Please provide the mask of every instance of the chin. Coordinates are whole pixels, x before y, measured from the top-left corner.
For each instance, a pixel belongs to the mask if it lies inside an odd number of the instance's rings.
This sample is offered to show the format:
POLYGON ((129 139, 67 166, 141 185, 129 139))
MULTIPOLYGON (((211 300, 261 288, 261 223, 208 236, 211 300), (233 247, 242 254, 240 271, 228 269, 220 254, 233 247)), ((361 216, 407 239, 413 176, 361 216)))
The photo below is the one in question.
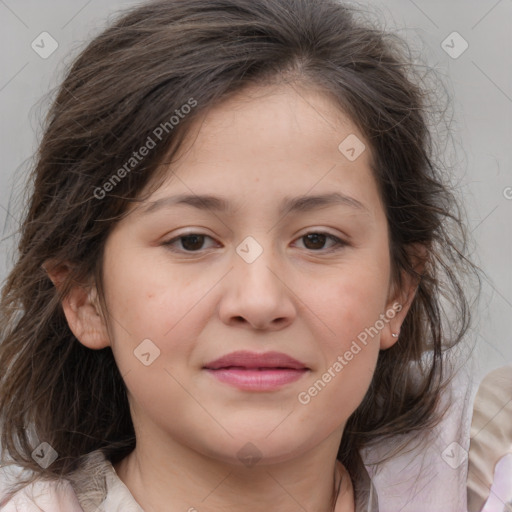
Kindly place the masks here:
POLYGON ((237 434, 235 430, 230 430, 234 438, 225 439, 224 443, 209 448, 208 455, 213 458, 228 464, 248 467, 279 464, 294 460, 318 445, 322 443, 323 439, 318 438, 318 433, 312 433, 315 437, 309 437, 297 426, 293 429, 295 436, 289 430, 281 432, 275 431, 269 435, 270 430, 252 429, 252 431, 242 430, 237 434), (300 431, 300 437, 296 436, 300 431))

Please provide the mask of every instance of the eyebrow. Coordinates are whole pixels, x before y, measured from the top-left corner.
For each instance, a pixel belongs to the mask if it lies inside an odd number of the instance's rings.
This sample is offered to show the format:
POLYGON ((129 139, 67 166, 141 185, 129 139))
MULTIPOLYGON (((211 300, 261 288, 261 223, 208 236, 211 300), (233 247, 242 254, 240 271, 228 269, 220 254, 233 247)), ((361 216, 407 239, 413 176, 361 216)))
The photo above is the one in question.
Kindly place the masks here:
MULTIPOLYGON (((340 193, 335 192, 326 194, 314 195, 307 195, 295 197, 285 197, 282 201, 279 208, 279 216, 289 212, 308 212, 312 210, 330 206, 341 205, 350 207, 368 213, 368 209, 361 202, 354 198, 340 193)), ((147 215, 163 208, 167 208, 176 205, 187 205, 202 210, 208 210, 225 213, 234 213, 233 206, 224 198, 207 194, 203 195, 191 194, 183 194, 162 198, 149 203, 142 208, 142 215, 147 215)))

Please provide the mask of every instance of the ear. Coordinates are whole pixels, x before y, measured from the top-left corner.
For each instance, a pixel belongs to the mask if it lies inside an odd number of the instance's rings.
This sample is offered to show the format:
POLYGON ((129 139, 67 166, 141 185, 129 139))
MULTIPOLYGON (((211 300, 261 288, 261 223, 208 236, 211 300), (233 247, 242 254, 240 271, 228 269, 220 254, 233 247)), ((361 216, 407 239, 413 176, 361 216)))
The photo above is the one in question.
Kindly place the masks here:
MULTIPOLYGON (((380 344, 380 349, 385 350, 392 347, 399 339, 401 326, 409 310, 414 298, 420 282, 420 278, 407 272, 403 271, 401 276, 402 278, 402 284, 400 289, 396 283, 391 283, 385 314, 387 321, 384 328, 381 333, 380 344), (394 334, 399 336, 392 336, 394 334)), ((428 258, 428 250, 426 246, 422 244, 412 244, 407 248, 416 274, 422 275, 428 258)))
MULTIPOLYGON (((77 339, 85 346, 91 349, 96 350, 104 348, 110 345, 108 333, 99 304, 96 287, 89 285, 74 284, 67 295, 62 300, 62 305, 69 327, 77 339)), ((62 264, 58 266, 54 266, 49 262, 45 262, 43 268, 57 289, 61 290, 71 269, 70 264, 62 264)))

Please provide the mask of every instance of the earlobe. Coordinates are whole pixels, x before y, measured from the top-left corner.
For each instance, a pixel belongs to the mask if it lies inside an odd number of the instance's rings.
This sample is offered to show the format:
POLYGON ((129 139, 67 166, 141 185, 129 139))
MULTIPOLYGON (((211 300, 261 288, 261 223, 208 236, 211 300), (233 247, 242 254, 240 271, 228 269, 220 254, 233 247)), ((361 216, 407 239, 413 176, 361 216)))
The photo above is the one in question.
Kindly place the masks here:
MULTIPOLYGON (((73 286, 69 292, 62 300, 62 307, 70 329, 78 340, 85 346, 91 349, 96 350, 104 348, 110 345, 107 329, 98 304, 96 288, 92 286, 82 286, 77 284, 73 286)), ((65 265, 50 270, 48 265, 43 266, 57 289, 60 290, 69 272, 69 266, 65 265)))
POLYGON ((386 317, 389 319, 387 324, 381 333, 380 342, 380 349, 385 350, 391 348, 395 343, 399 341, 401 326, 408 312, 412 299, 408 299, 403 303, 399 301, 395 301, 386 308, 386 317))
POLYGON ((380 349, 385 350, 391 348, 395 343, 399 341, 401 326, 406 316, 415 294, 413 292, 410 297, 399 298, 389 303, 388 303, 385 315, 389 322, 385 326, 381 334, 380 341, 380 349))
POLYGON ((422 244, 413 244, 408 247, 408 251, 411 258, 415 276, 404 270, 402 273, 402 283, 398 290, 396 284, 391 285, 390 299, 386 307, 386 316, 389 320, 381 334, 380 345, 381 350, 385 350, 392 347, 400 338, 400 330, 404 320, 409 311, 419 286, 425 267, 428 257, 428 250, 426 246, 422 244))

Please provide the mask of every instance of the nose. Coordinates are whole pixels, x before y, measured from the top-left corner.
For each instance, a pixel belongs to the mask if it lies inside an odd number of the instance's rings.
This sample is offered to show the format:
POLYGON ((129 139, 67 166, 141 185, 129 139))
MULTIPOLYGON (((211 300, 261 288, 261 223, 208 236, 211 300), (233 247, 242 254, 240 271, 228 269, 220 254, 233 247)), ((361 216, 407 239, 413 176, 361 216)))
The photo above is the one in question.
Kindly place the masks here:
POLYGON ((224 287, 219 307, 219 315, 222 321, 228 325, 260 330, 280 330, 291 324, 296 316, 296 309, 292 282, 288 282, 283 270, 283 265, 278 262, 277 257, 268 250, 264 250, 256 260, 249 262, 236 253, 233 256, 233 268, 224 281, 224 287))

